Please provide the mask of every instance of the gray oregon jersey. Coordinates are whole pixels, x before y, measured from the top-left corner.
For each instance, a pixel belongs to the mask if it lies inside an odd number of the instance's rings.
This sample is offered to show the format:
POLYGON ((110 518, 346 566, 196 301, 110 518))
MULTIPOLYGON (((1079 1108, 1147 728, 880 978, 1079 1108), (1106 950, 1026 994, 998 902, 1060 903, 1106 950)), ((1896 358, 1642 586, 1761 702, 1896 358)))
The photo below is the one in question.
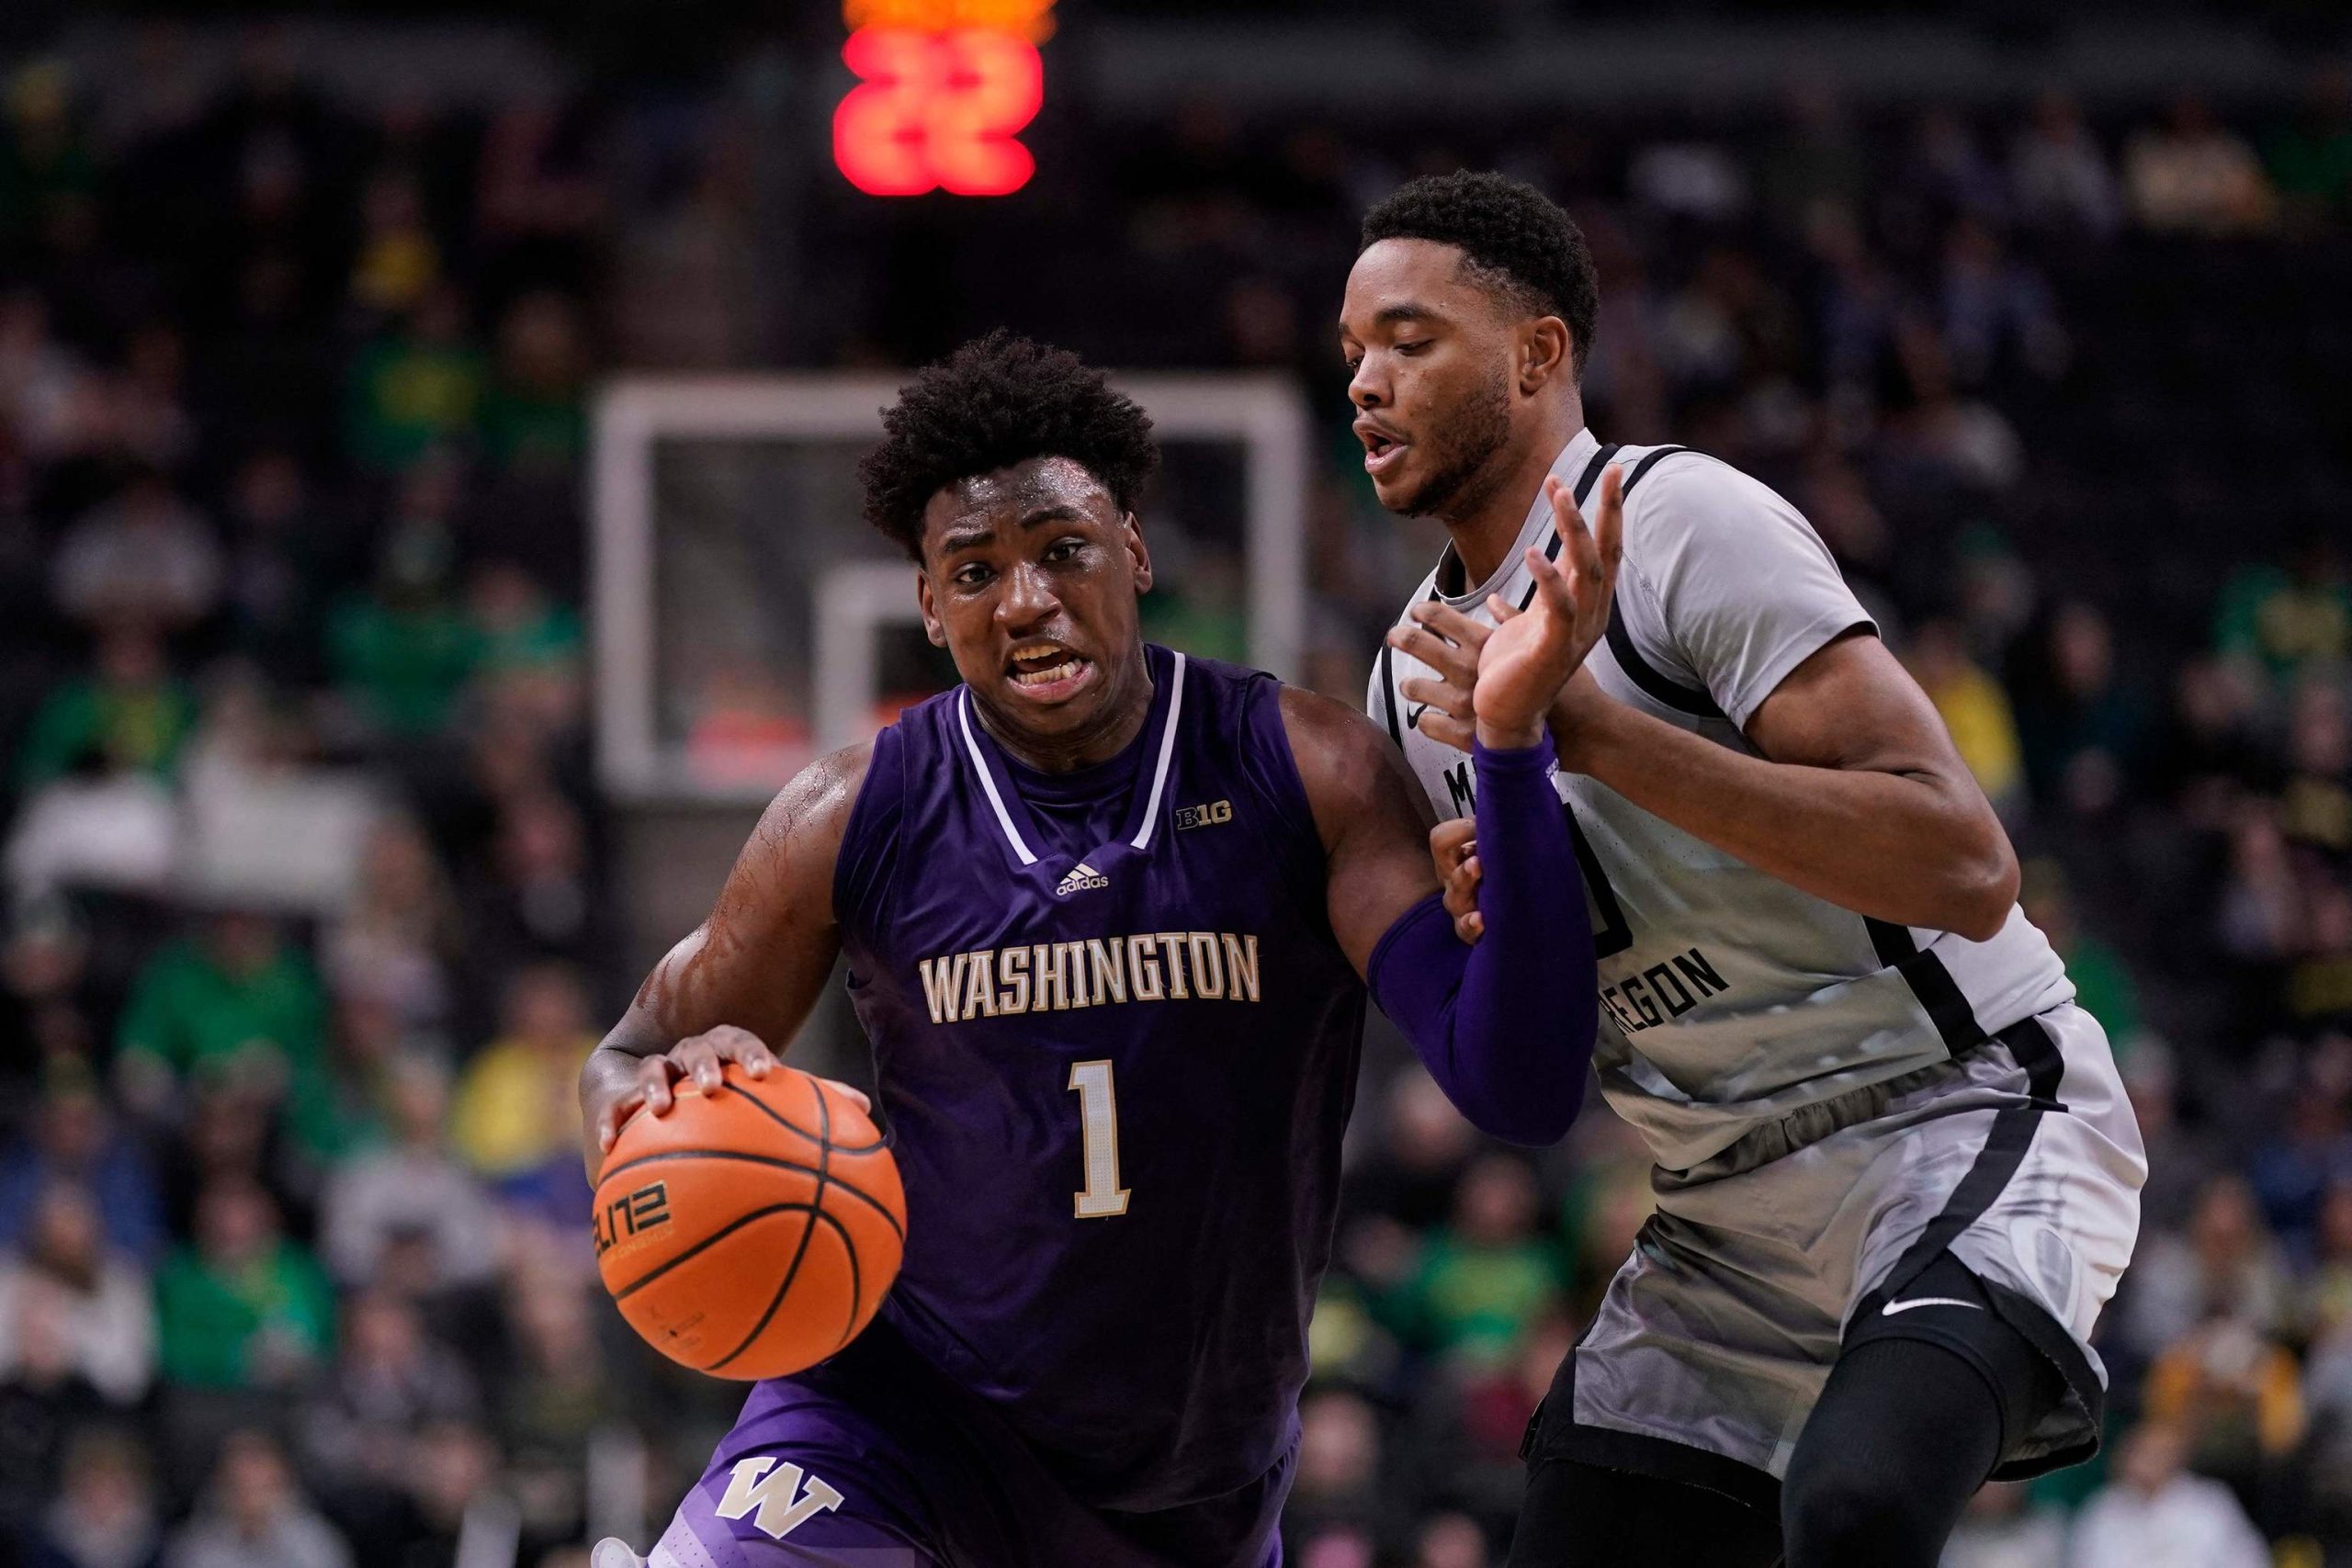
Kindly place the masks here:
MULTIPOLYGON (((1799 890, 1670 825, 1591 779, 1563 772, 1554 781, 1567 806, 1593 921, 1603 995, 1597 1072, 1612 1106, 1643 1133, 1660 1166, 1685 1169, 1721 1151, 1758 1125, 1804 1106, 1944 1060, 2010 1024, 2070 999, 2074 990, 2048 942, 2017 909, 1990 942, 1874 921, 1799 890)), ((1609 634, 1587 661, 1605 694, 1729 749, 1750 752, 1744 728, 1756 708, 1800 662, 1843 632, 1873 625, 1797 510, 1764 485, 1721 462, 1681 448, 1605 447, 1580 431, 1552 468, 1587 500, 1611 461, 1625 471, 1623 555, 1609 634)), ((1442 819, 1472 812, 1468 758, 1419 731, 1397 682, 1431 673, 1408 656, 1384 649, 1372 677, 1367 711, 1396 739, 1442 819)), ((1490 622, 1489 594, 1523 604, 1531 592, 1523 550, 1558 547, 1540 497, 1494 579, 1453 593, 1463 574, 1450 549, 1417 593, 1490 622)))

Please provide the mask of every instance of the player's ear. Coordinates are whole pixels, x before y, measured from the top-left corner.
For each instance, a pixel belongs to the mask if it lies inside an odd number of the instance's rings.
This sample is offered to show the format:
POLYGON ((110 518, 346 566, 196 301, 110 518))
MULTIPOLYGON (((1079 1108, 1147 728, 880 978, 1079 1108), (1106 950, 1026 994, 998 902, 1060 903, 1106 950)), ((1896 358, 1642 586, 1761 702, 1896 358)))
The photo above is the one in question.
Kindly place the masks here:
POLYGON ((1148 549, 1143 536, 1138 518, 1131 512, 1123 514, 1124 540, 1129 552, 1135 586, 1138 594, 1149 592, 1153 584, 1153 570, 1148 549))
POLYGON ((1532 396, 1560 376, 1572 374, 1572 338, 1565 322, 1557 316, 1544 315, 1523 324, 1519 334, 1518 376, 1521 394, 1532 396))
POLYGON ((924 629, 928 639, 933 646, 944 648, 947 640, 944 624, 937 613, 935 601, 927 570, 918 565, 917 572, 918 603, 924 629))

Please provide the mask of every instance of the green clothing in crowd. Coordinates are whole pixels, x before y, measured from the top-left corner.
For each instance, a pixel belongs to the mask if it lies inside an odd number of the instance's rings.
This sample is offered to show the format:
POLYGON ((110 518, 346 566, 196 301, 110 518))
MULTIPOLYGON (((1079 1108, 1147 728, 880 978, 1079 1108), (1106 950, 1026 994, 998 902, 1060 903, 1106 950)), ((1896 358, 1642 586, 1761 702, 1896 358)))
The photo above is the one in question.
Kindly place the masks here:
POLYGON ((412 466, 438 442, 469 438, 474 432, 485 395, 487 373, 482 355, 465 345, 396 337, 369 344, 358 352, 351 371, 347 408, 347 445, 353 457, 374 470, 397 472, 412 466))
POLYGON ((2140 1033, 2141 1020, 2135 983, 2120 953, 2098 938, 2082 937, 2064 954, 2067 975, 2075 987, 2077 1004, 2098 1021, 2112 1043, 2126 1044, 2140 1033))
POLYGON ((310 965, 293 952, 282 949, 249 976, 226 973, 196 941, 182 941, 162 950, 143 968, 136 980, 118 1034, 120 1050, 153 1055, 179 1073, 200 1072, 256 1050, 274 1053, 291 1064, 317 1061, 323 1051, 325 1008, 320 985, 310 965))
POLYGON ((234 976, 220 966, 198 942, 183 942, 164 949, 140 971, 118 1031, 119 1051, 160 1061, 178 1077, 250 1070, 282 1085, 288 1129, 312 1153, 331 1158, 364 1141, 364 1131, 338 1105, 326 1056, 326 1001, 313 969, 298 953, 283 948, 251 975, 234 976))
POLYGON ((482 411, 481 428, 484 447, 492 463, 504 473, 568 475, 573 472, 587 446, 586 418, 579 399, 571 393, 544 394, 503 383, 491 390, 482 411))
POLYGON ((30 789, 62 776, 87 754, 100 754, 116 769, 145 772, 167 781, 198 719, 198 707, 189 692, 176 682, 129 686, 83 678, 62 684, 40 705, 30 724, 18 762, 19 784, 30 789))
POLYGON ((510 627, 478 627, 481 667, 491 671, 531 671, 567 665, 579 657, 583 633, 577 615, 571 607, 550 602, 534 619, 510 627))
POLYGON ((1536 1239, 1499 1247, 1477 1245, 1443 1230, 1430 1239, 1416 1272, 1383 1305, 1391 1328, 1408 1340, 1442 1354, 1461 1351, 1489 1359, 1507 1354, 1563 1290, 1565 1281, 1555 1249, 1536 1239))
POLYGON ((247 1264, 226 1269, 209 1265, 194 1249, 183 1247, 166 1261, 156 1280, 160 1369, 173 1384, 210 1389, 254 1387, 271 1342, 312 1359, 325 1353, 333 1332, 333 1290, 321 1266, 298 1247, 282 1242, 247 1264))
POLYGON ((347 601, 334 612, 330 630, 333 660, 340 682, 359 700, 370 717, 397 734, 432 734, 449 725, 458 698, 480 663, 483 649, 479 634, 460 613, 441 604, 398 607, 372 597, 347 601))
POLYGON ((2219 652, 2256 657, 2276 675, 2285 679, 2305 664, 2340 661, 2352 655, 2352 588, 2343 583, 2301 583, 2279 567, 2258 563, 2239 569, 2225 583, 2216 614, 2215 640, 2219 652))

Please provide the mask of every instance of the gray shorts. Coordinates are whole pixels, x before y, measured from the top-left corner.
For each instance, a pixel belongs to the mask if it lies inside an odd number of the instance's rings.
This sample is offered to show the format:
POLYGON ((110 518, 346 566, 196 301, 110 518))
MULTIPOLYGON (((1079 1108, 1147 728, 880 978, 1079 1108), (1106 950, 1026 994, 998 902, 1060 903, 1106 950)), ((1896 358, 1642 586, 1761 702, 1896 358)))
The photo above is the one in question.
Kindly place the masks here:
POLYGON ((2013 1026, 1955 1059, 1804 1111, 1758 1130, 1697 1168, 1653 1173, 1657 1209, 1611 1285, 1557 1391, 1574 1400, 1566 1458, 1682 1479, 1725 1461, 1781 1478, 1842 1343, 1869 1318, 1908 1310, 1902 1288, 1948 1253, 1978 1276, 1998 1313, 2058 1367, 2068 1393, 2029 1430, 2012 1434, 1995 1475, 2018 1478, 2081 1461, 2096 1450, 2106 1375, 2088 1334, 2132 1255, 2145 1163, 2143 1144, 2101 1028, 2071 1002, 2013 1026))

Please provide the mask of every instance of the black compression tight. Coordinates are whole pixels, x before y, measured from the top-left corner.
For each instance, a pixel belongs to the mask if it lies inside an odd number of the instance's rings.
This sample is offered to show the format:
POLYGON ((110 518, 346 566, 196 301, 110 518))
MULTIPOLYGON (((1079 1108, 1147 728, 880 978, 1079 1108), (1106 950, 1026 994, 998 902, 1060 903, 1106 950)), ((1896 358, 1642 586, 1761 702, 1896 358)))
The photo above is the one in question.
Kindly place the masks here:
POLYGON ((2018 1336, 2012 1356, 2005 1346, 1987 1371, 1952 1348, 1917 1339, 1883 1337, 1851 1346, 1838 1359, 1792 1456, 1775 1517, 1770 1511, 1702 1487, 1558 1458, 1535 1465, 1509 1568, 1770 1568, 1785 1560, 1786 1568, 1934 1568, 1962 1508, 1996 1463, 2003 1438, 2002 1404, 1987 1377, 2008 1384, 2012 1410, 2056 1394, 2055 1374, 2018 1336))
POLYGON ((1781 1498, 1789 1568, 1935 1568, 1963 1506, 1993 1469, 2002 1442, 2002 1411, 1984 1375, 1957 1352, 1925 1341, 1887 1337, 1854 1346, 1840 1357, 1792 1455, 1781 1498))
POLYGON ((1697 1485, 1562 1459, 1540 1461, 1532 1471, 1522 1513, 1506 1568, 1771 1568, 1781 1559, 1779 1520, 1767 1511, 1697 1485))

